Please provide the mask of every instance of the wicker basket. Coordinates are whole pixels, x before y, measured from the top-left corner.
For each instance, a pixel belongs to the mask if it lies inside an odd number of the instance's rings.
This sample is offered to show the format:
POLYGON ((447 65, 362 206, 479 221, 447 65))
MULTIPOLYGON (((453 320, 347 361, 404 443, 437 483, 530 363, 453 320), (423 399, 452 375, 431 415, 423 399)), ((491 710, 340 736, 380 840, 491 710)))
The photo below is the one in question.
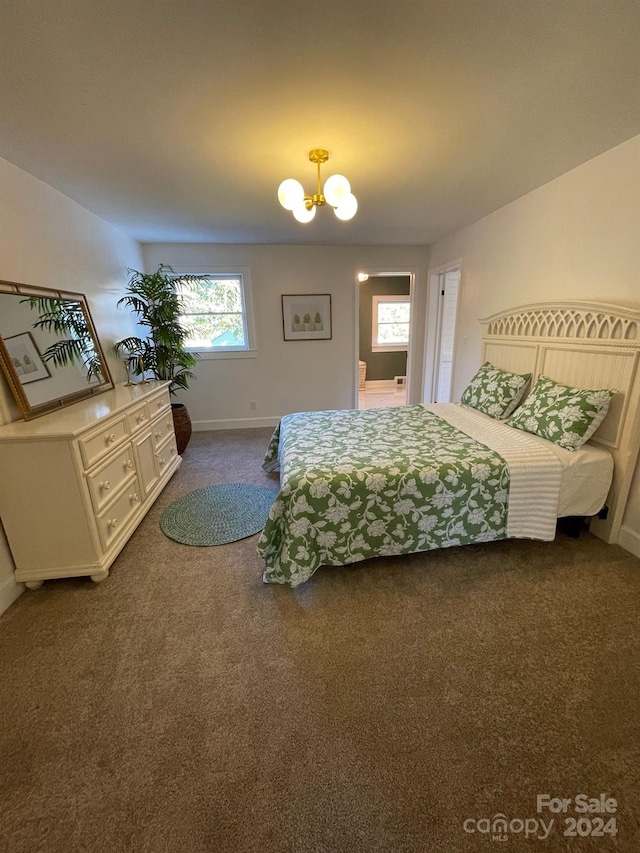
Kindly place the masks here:
POLYGON ((366 386, 366 375, 367 365, 365 361, 359 360, 359 369, 358 373, 359 379, 359 390, 364 390, 366 386))
POLYGON ((185 405, 181 403, 171 403, 176 438, 177 450, 178 454, 182 456, 189 442, 192 432, 192 426, 190 417, 187 409, 185 405))

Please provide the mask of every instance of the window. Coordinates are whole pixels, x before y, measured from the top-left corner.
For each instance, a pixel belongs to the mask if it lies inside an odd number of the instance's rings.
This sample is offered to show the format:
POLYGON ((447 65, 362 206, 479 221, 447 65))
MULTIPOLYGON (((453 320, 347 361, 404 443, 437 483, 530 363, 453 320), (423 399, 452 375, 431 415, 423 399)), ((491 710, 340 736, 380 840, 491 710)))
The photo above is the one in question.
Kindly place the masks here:
POLYGON ((372 295, 372 352, 397 351, 404 351, 408 350, 411 305, 410 295, 372 295))
POLYGON ((211 275, 204 274, 195 282, 185 282, 181 287, 181 298, 183 310, 180 321, 188 331, 186 348, 203 353, 218 353, 244 351, 252 349, 251 330, 247 319, 248 313, 248 290, 243 273, 216 273, 211 275))

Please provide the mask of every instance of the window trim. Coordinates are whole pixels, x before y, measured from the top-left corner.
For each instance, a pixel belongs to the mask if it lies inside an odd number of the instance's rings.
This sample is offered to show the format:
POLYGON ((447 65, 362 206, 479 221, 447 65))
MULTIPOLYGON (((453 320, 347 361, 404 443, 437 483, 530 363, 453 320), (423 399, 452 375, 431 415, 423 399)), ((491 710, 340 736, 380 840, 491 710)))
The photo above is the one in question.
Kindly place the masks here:
POLYGON ((249 267, 233 265, 208 265, 204 267, 191 268, 182 265, 176 275, 178 279, 186 275, 194 275, 213 279, 236 278, 240 277, 241 283, 243 308, 242 313, 244 323, 246 346, 223 346, 217 347, 187 346, 185 350, 198 354, 201 360, 211 360, 223 358, 252 358, 257 356, 257 349, 255 331, 251 281, 249 267))
POLYGON ((407 294, 398 294, 384 295, 376 294, 372 295, 372 317, 371 352, 404 352, 408 351, 410 336, 411 312, 411 293, 407 294), (381 344, 375 343, 378 339, 378 306, 380 302, 397 302, 408 303, 410 307, 410 318, 408 322, 408 338, 406 343, 381 344))

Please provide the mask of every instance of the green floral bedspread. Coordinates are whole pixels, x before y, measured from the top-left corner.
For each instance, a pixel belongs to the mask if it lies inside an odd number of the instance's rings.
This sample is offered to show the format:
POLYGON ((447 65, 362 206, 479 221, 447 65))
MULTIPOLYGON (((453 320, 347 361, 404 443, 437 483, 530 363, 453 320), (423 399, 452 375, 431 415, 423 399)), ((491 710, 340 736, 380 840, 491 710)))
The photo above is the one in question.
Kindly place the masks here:
POLYGON ((281 469, 281 487, 258 543, 258 554, 265 559, 264 582, 297 585, 306 581, 322 565, 346 565, 376 556, 405 554, 438 548, 506 538, 509 479, 509 470, 502 457, 420 405, 385 409, 311 412, 285 416, 274 432, 263 466, 267 470, 281 469))

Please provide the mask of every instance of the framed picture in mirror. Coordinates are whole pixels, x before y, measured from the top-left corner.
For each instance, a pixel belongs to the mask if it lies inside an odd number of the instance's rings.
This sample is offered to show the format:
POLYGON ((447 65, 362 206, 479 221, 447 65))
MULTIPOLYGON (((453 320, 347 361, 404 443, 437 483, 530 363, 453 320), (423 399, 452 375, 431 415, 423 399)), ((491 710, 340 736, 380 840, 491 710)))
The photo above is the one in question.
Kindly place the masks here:
POLYGON ((51 374, 41 357, 31 333, 23 331, 23 333, 3 338, 11 362, 23 386, 32 382, 50 378, 51 374))

